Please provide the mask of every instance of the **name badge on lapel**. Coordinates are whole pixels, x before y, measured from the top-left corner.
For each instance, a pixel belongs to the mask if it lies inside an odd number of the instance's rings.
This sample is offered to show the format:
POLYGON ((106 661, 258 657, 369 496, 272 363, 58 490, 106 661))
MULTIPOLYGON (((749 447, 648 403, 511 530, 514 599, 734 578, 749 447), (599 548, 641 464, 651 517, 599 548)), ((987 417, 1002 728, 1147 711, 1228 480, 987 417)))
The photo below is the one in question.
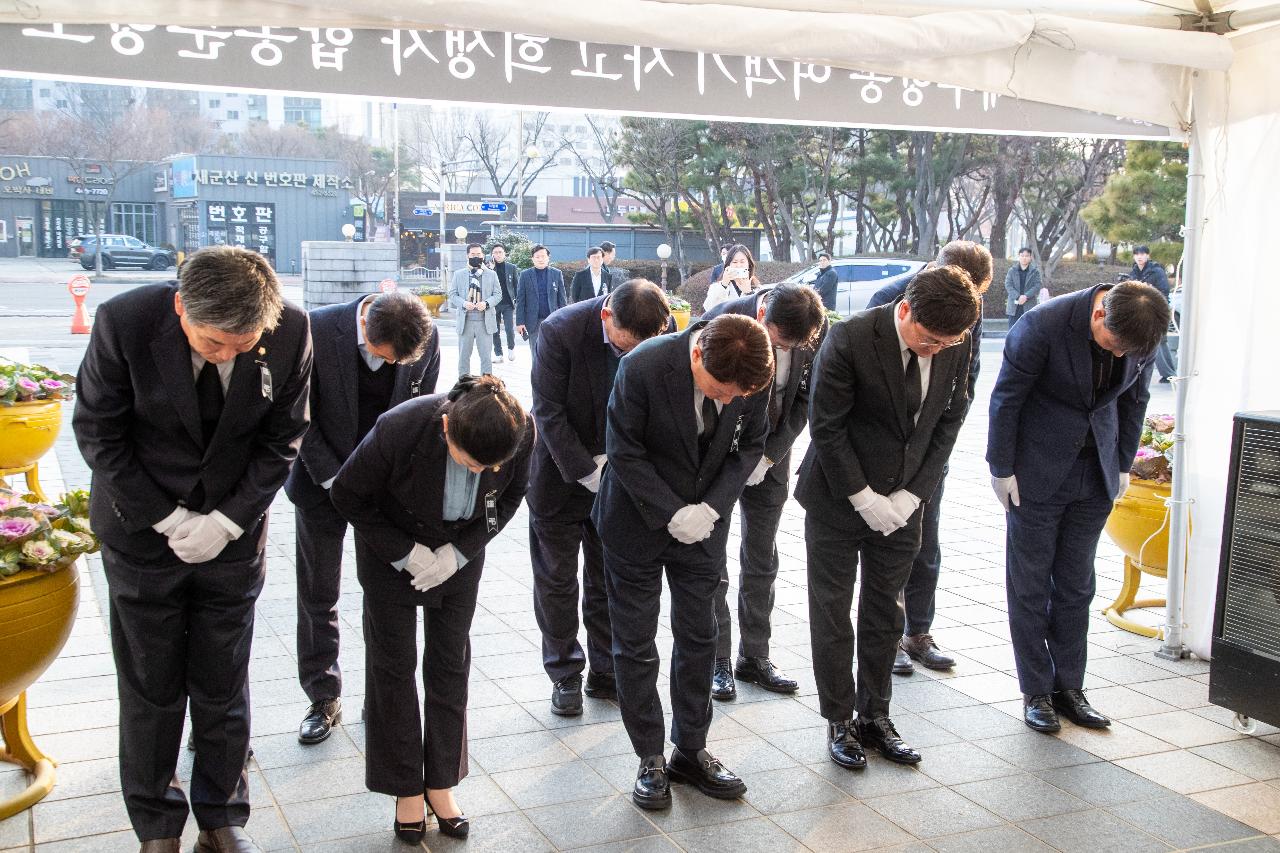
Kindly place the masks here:
POLYGON ((488 491, 484 498, 486 525, 489 533, 496 533, 498 529, 497 500, 497 489, 488 491))
POLYGON ((423 379, 421 377, 411 380, 409 388, 409 397, 415 397, 419 395, 423 379))
POLYGON ((799 391, 803 392, 807 392, 809 387, 810 369, 811 371, 812 362, 806 362, 803 366, 799 386, 799 391))
POLYGON ((734 453, 738 452, 740 437, 744 426, 745 414, 740 414, 736 421, 729 452, 734 453))
MULTIPOLYGON (((259 367, 260 375, 260 388, 262 396, 269 401, 273 401, 273 384, 271 372, 266 362, 260 358, 255 360, 255 364, 259 367)), ((265 356, 266 352, 264 348, 259 348, 259 356, 265 356)))
POLYGON ((958 379, 953 376, 947 397, 947 404, 943 413, 950 412, 952 406, 952 402, 958 383, 958 379))

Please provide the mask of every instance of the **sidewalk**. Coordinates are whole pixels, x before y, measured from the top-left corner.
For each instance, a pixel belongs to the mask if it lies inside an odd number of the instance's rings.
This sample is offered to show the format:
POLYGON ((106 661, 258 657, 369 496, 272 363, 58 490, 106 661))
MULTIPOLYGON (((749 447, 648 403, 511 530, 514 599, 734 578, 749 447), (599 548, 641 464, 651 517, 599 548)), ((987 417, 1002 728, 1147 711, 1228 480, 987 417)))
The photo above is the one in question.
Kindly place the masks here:
MULTIPOLYGON (((542 670, 532 603, 525 510, 491 543, 472 633, 473 659, 469 717, 471 772, 456 796, 474 824, 466 844, 429 831, 424 846, 431 850, 524 851, 842 851, 1061 851, 1088 853, 1210 848, 1235 853, 1280 851, 1280 731, 1261 725, 1255 737, 1231 729, 1231 712, 1207 704, 1207 662, 1155 659, 1156 642, 1117 630, 1100 615, 1121 586, 1120 553, 1104 538, 1098 556, 1098 593, 1090 629, 1089 698, 1116 721, 1108 732, 1087 731, 1066 723, 1057 737, 1033 733, 1022 724, 1004 600, 1003 517, 991 493, 984 461, 988 396, 999 365, 999 341, 987 341, 979 395, 953 456, 943 515, 944 560, 934 633, 960 660, 954 672, 895 677, 893 719, 906 740, 925 756, 917 767, 894 766, 874 756, 861 774, 842 770, 827 760, 810 664, 802 510, 790 502, 777 541, 781 559, 772 637, 774 662, 803 685, 796 697, 783 697, 740 683, 737 701, 715 704, 710 749, 746 781, 744 801, 714 801, 678 785, 668 812, 640 812, 628 798, 637 764, 613 703, 587 699, 583 717, 564 719, 548 713, 550 684, 542 670)), ((247 829, 267 851, 406 851, 391 837, 392 800, 364 789, 364 646, 350 539, 341 602, 345 721, 323 745, 300 747, 295 732, 307 702, 296 680, 293 508, 281 495, 271 509, 268 582, 260 600, 251 671, 254 757, 249 767, 253 814, 247 829)), ((97 560, 89 560, 79 619, 62 656, 30 693, 32 726, 40 747, 60 760, 58 785, 46 801, 0 825, 0 851, 136 851, 119 792, 116 685, 106 631, 105 584, 97 560)), ((75 447, 68 409, 49 472, 74 486, 88 484, 88 472, 75 447)), ((66 335, 31 344, 31 356, 74 370, 86 338, 66 335)), ((519 362, 494 366, 522 401, 530 400, 528 349, 521 344, 519 362)), ((440 391, 457 375, 454 324, 444 321, 440 391)), ((665 601, 659 630, 664 692, 671 638, 665 601)), ((1151 411, 1171 411, 1169 386, 1155 385, 1151 411)), ((18 784, 15 771, 0 769, 0 792, 18 784)), ((16 320, 0 319, 0 339, 8 340, 16 320)), ((737 535, 729 546, 731 577, 736 578, 737 535)), ((192 754, 182 751, 179 773, 188 777, 192 754)), ((1144 585, 1144 594, 1163 594, 1159 582, 1144 585)), ((188 824, 184 850, 194 842, 194 823, 188 824)))

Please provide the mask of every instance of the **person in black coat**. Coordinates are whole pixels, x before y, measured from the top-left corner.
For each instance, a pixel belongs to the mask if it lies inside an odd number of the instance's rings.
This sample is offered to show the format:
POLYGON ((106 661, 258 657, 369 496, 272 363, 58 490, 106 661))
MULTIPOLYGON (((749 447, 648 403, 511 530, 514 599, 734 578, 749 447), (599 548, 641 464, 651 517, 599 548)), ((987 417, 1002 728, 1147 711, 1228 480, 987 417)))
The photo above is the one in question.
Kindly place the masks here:
POLYGON ((899 597, 920 544, 920 504, 935 491, 967 410, 968 335, 980 307, 970 276, 957 266, 945 266, 919 273, 899 302, 859 313, 831 327, 817 358, 810 408, 811 443, 799 471, 796 496, 806 511, 805 530, 812 653, 821 714, 827 721, 828 756, 838 765, 856 770, 866 766, 864 744, 875 747, 890 761, 915 764, 921 757, 902 741, 889 718, 891 668, 904 623, 899 597), (857 613, 857 679, 853 677, 855 634, 849 615, 860 562, 862 573, 857 613))
POLYGON ((515 330, 514 315, 519 271, 516 265, 507 261, 505 245, 498 243, 491 248, 492 268, 499 281, 501 297, 496 306, 497 319, 499 328, 493 335, 494 360, 502 359, 504 355, 502 340, 504 328, 507 342, 506 351, 506 361, 515 362, 515 330))
POLYGON ((331 490, 334 506, 355 527, 357 575, 364 593, 363 622, 366 651, 366 784, 370 790, 397 797, 395 832, 402 840, 419 844, 425 830, 424 798, 444 834, 464 838, 470 827, 451 791, 467 773, 466 712, 470 658, 469 635, 488 543, 508 524, 524 497, 534 436, 532 421, 498 378, 463 376, 448 394, 414 398, 385 413, 341 468, 331 490), (420 714, 416 682, 418 610, 426 622, 421 678, 426 691, 420 714))
MULTIPOLYGON (((947 469, 944 465, 943 474, 932 496, 924 501, 921 523, 921 546, 913 562, 910 576, 903 593, 905 609, 904 635, 899 644, 893 668, 894 674, 909 675, 914 671, 913 660, 932 670, 949 670, 955 666, 955 658, 939 648, 931 633, 935 612, 936 590, 941 568, 940 521, 947 469)), ((986 248, 971 241, 952 241, 943 246, 932 266, 958 265, 968 273, 981 298, 991 284, 993 272, 992 256, 986 248)), ((969 345, 968 397, 971 403, 974 398, 980 363, 982 332, 982 317, 980 313, 970 332, 969 345)), ((866 307, 870 309, 894 302, 903 296, 910 279, 884 286, 874 293, 866 307)))
POLYGON ((774 587, 779 565, 775 541, 789 489, 792 445, 807 423, 812 364, 826 327, 823 307, 813 288, 784 283, 723 302, 702 316, 708 320, 725 313, 753 317, 767 329, 774 352, 775 373, 768 394, 769 433, 762 458, 747 481, 739 502, 741 534, 738 612, 740 638, 738 660, 731 667, 732 627, 727 597, 729 581, 727 560, 722 563, 720 581, 715 597, 718 637, 711 696, 722 701, 737 697, 734 676, 774 692, 793 693, 799 684, 776 669, 769 658, 770 619, 774 601, 774 587))
POLYGON ((79 373, 73 425, 80 450, 92 473, 90 521, 100 539, 110 602, 111 639, 119 687, 122 791, 134 831, 154 851, 177 851, 189 807, 175 775, 186 709, 190 703, 195 759, 190 785, 191 809, 200 828, 197 850, 257 851, 243 829, 250 812, 245 765, 249 752, 248 668, 256 600, 264 582, 268 508, 286 477, 307 428, 307 402, 312 353, 306 313, 283 300, 280 286, 268 262, 256 253, 232 247, 210 247, 193 254, 181 268, 178 282, 140 286, 101 304, 79 373))
MULTIPOLYGON (((1128 279, 1151 285, 1161 292, 1165 299, 1169 301, 1171 293, 1169 281, 1163 265, 1151 260, 1149 246, 1139 245, 1133 249, 1133 264, 1128 279)), ((1167 383, 1177 373, 1177 365, 1169 348, 1166 334, 1155 351, 1156 370, 1162 383, 1167 383)))
POLYGON ((550 252, 545 246, 535 245, 531 253, 533 266, 522 271, 518 277, 515 318, 518 332, 527 338, 532 358, 536 358, 539 329, 542 321, 567 304, 567 295, 562 272, 550 265, 550 252))
POLYGON ((540 435, 534 450, 528 499, 530 552, 533 572, 534 613, 541 632, 544 668, 553 683, 551 711, 564 717, 582 714, 583 669, 590 662, 584 691, 591 697, 616 698, 611 636, 600 540, 590 516, 605 461, 606 408, 621 358, 642 341, 673 328, 667 298, 659 286, 639 278, 620 285, 612 293, 572 305, 553 314, 542 325, 541 341, 532 374, 533 416, 540 435), (582 621, 587 630, 587 655, 578 641, 579 618, 578 548, 584 553, 581 591, 582 621))
POLYGON ((1082 688, 1086 669, 1089 610, 1096 588, 1094 560, 1097 543, 1115 500, 1124 494, 1142 430, 1155 351, 1166 330, 1170 311, 1163 295, 1153 286, 1131 281, 1112 286, 1102 285, 1056 298, 1024 316, 1006 338, 1003 364, 991 396, 987 454, 994 489, 1007 514, 1006 580, 1011 638, 1024 705, 1024 722, 1035 731, 1058 731, 1058 713, 1084 727, 1103 728, 1110 721, 1089 704, 1082 688))
POLYGON ((571 285, 570 302, 574 303, 584 301, 607 294, 612 288, 614 284, 611 271, 603 266, 603 251, 598 247, 591 247, 587 252, 588 266, 575 273, 571 285))
POLYGON ((592 516, 603 544, 616 679, 623 722, 640 762, 632 800, 643 809, 667 808, 671 802, 669 780, 683 781, 716 798, 738 798, 746 786, 705 750, 711 718, 710 683, 715 654, 715 617, 711 601, 719 581, 733 507, 762 455, 768 427, 766 394, 757 394, 772 380, 773 362, 767 331, 754 319, 730 314, 694 324, 682 334, 651 338, 622 359, 609 403, 606 432, 607 461, 592 516), (656 640, 664 569, 671 592, 671 624, 674 641, 669 682, 674 715, 671 738, 676 746, 669 764, 665 761, 663 711, 656 685, 659 667, 656 640))
POLYGON ((439 336, 422 301, 410 293, 394 292, 357 297, 353 302, 316 308, 309 313, 315 359, 310 388, 311 425, 283 489, 295 507, 297 592, 297 648, 299 680, 310 703, 299 730, 299 741, 307 745, 324 741, 341 715, 342 680, 339 665, 339 624, 337 605, 340 594, 342 546, 348 525, 330 501, 329 490, 341 466, 383 412, 408 399, 434 392, 440 368, 439 336))
POLYGON ((828 310, 837 310, 837 298, 839 281, 837 272, 831 265, 831 255, 825 251, 818 254, 819 273, 813 283, 814 288, 820 296, 824 308, 828 310))

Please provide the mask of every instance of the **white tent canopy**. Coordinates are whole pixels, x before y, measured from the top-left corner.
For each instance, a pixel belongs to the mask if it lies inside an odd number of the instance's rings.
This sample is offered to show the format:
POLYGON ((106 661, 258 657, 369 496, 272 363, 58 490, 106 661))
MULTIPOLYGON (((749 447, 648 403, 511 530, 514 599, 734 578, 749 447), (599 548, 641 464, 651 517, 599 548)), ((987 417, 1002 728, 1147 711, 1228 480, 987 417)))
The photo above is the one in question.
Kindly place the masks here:
MULTIPOLYGON (((1195 524, 1187 565, 1186 641, 1197 654, 1208 656, 1224 506, 1232 416, 1237 410, 1280 409, 1280 384, 1274 379, 1274 326, 1280 315, 1280 287, 1263 276, 1274 264, 1267 228, 1280 188, 1280 5, 1249 1, 1215 3, 1205 0, 990 0, 982 5, 953 0, 880 2, 848 0, 736 0, 732 2, 645 0, 559 0, 555 4, 508 0, 457 3, 437 0, 384 0, 376 8, 349 0, 305 4, 270 0, 105 0, 94 2, 0 0, 0 23, 110 23, 122 21, 198 25, 500 30, 595 42, 800 60, 901 76, 1130 117, 1185 130, 1195 150, 1188 245, 1199 244, 1184 272, 1183 419, 1187 439, 1178 463, 1179 486, 1195 524), (1203 15, 1230 15, 1238 31, 1221 34, 1193 31, 1203 15)), ((1168 643, 1179 644, 1183 626, 1182 611, 1171 608, 1168 643)), ((1170 588, 1182 586, 1174 571, 1170 588)))

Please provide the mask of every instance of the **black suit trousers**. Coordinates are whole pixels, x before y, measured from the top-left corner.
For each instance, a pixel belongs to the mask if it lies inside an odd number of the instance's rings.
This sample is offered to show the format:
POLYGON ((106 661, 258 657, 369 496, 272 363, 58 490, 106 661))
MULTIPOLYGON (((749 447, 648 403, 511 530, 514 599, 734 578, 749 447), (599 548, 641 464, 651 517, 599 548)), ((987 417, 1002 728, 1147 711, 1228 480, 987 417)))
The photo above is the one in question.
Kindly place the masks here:
POLYGON ((900 598, 920 542, 920 513, 917 509, 906 526, 886 537, 872 530, 858 516, 849 524, 832 525, 808 512, 805 525, 811 641, 814 671, 822 717, 834 721, 849 719, 854 713, 870 718, 888 714, 891 694, 891 671, 905 618, 900 598), (858 600, 856 636, 850 614, 859 565, 862 569, 858 600), (857 681, 852 675, 856 639, 857 681))
POLYGON ((920 548, 913 562, 910 575, 904 590, 905 618, 905 633, 911 635, 926 634, 930 632, 935 614, 936 594, 941 565, 940 528, 941 511, 947 468, 944 472, 933 495, 922 505, 921 532, 920 548))
MULTIPOLYGON (((437 606, 423 606, 425 647, 421 658, 424 694, 420 707, 416 681, 418 654, 416 641, 419 605, 365 593, 363 607, 363 627, 366 646, 366 786, 372 791, 393 796, 416 796, 425 788, 445 789, 454 787, 468 774, 466 717, 471 651, 469 633, 476 606, 478 585, 468 585, 460 592, 444 596, 437 606)), ((481 571, 483 554, 467 562, 467 571, 481 571)))
POLYGON ((339 623, 337 604, 340 596, 342 549, 347 523, 333 506, 326 493, 322 501, 310 506, 295 505, 297 597, 297 647, 299 680, 309 700, 313 703, 342 696, 342 683, 339 663, 339 623))
MULTIPOLYGON (((739 588, 738 597, 739 653, 747 657, 768 657, 771 632, 770 619, 775 597, 775 583, 779 566, 776 545, 776 536, 788 493, 787 483, 777 481, 767 474, 765 480, 755 486, 745 487, 738 504, 741 534, 739 588)), ((718 627, 717 658, 729 658, 732 653, 732 623, 727 598, 729 581, 727 560, 722 563, 719 583, 714 601, 718 627)))
MULTIPOLYGON (((622 718, 636 754, 642 758, 665 752, 663 708, 656 686, 660 663, 656 643, 664 569, 670 590, 673 645, 670 673, 670 690, 673 714, 671 742, 690 754, 704 748, 712 717, 710 691, 715 655, 716 622, 711 599, 719 582, 720 561, 699 545, 682 545, 673 540, 653 562, 633 562, 605 547, 605 573, 613 638, 613 659, 622 718)), ((654 536, 666 536, 662 530, 654 536)))
POLYGON ((1021 691, 1028 695, 1044 694, 1059 689, 1081 689, 1086 668, 1089 609, 1097 586, 1094 565, 1097 543, 1113 505, 1096 453, 1079 456, 1055 496, 1044 502, 1025 498, 1007 514, 1006 584, 1011 636, 1021 691))
POLYGON ((254 605, 265 581, 265 566, 261 553, 246 561, 183 563, 138 565, 127 556, 104 545, 102 557, 109 590, 111 639, 117 674, 120 709, 120 768, 122 791, 132 826, 141 841, 181 836, 188 812, 187 801, 175 774, 188 702, 192 721, 195 757, 190 786, 191 809, 201 830, 246 824, 250 813, 246 764, 249 747, 250 713, 248 670, 254 621, 254 605))
POLYGON ((531 511, 529 518, 530 552, 533 573, 534 613, 541 633, 544 668, 553 682, 581 673, 589 661, 592 672, 613 673, 612 636, 605 585, 603 552, 600 538, 590 517, 590 501, 577 508, 571 500, 568 506, 555 516, 541 516, 531 511), (579 609, 578 554, 580 548, 583 556, 581 591, 582 622, 587 632, 586 654, 578 640, 579 609))

